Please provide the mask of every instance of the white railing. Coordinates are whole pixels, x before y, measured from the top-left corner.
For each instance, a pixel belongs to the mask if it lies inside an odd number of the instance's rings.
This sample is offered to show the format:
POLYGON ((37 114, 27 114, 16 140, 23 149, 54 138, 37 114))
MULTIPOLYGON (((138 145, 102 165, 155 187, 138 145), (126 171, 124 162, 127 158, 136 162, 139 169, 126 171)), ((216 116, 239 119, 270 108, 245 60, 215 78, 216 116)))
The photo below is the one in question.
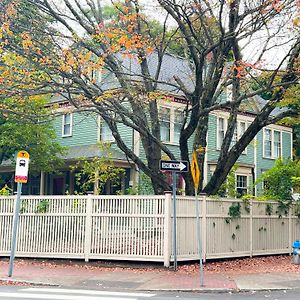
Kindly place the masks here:
MULTIPOLYGON (((22 198, 19 232, 17 244, 17 256, 22 257, 82 258, 86 260, 93 259, 143 260, 164 262, 165 267, 169 265, 172 258, 172 227, 171 194, 163 196, 27 196, 22 198)), ((204 259, 272 254, 290 253, 293 239, 300 239, 300 221, 291 209, 287 216, 277 217, 278 203, 252 201, 248 207, 241 201, 233 199, 214 200, 202 196, 198 199, 200 206, 200 228, 204 259), (234 203, 241 203, 241 218, 231 219, 228 214, 229 207, 234 203)), ((196 228, 195 198, 177 196, 177 260, 192 260, 198 258, 196 228)), ((14 197, 0 197, 0 256, 8 256, 10 252, 11 233, 14 205, 14 197)))

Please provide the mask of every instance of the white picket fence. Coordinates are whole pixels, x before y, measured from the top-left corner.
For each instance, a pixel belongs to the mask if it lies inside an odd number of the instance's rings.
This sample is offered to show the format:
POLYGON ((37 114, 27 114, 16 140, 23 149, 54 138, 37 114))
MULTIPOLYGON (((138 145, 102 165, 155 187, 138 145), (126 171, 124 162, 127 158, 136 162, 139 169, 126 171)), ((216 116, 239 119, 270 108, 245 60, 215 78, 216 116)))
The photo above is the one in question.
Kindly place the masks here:
MULTIPOLYGON (((164 262, 167 267, 173 259, 172 250, 172 201, 170 193, 163 196, 30 196, 22 197, 22 203, 16 257, 82 258, 86 260, 93 259, 106 259, 152 261, 164 262)), ((290 253, 293 239, 300 239, 300 221, 293 213, 292 208, 287 216, 278 217, 276 202, 272 203, 273 213, 268 216, 265 202, 252 201, 247 211, 241 201, 233 199, 226 199, 218 200, 199 196, 202 249, 204 259, 272 254, 290 253), (241 203, 241 217, 233 220, 229 218, 228 211, 232 203, 241 203)), ((177 260, 192 260, 198 258, 196 231, 195 197, 178 196, 176 201, 177 209, 177 260)), ((0 197, 0 256, 8 256, 10 252, 11 234, 14 206, 14 197, 0 197)))

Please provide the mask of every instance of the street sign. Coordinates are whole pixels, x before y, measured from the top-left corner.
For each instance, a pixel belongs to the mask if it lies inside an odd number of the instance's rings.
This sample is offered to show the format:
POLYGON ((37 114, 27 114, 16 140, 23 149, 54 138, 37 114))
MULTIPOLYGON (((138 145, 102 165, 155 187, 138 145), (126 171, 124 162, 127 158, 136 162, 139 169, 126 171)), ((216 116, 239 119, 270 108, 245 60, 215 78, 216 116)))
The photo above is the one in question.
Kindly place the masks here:
POLYGON ((28 177, 29 158, 29 154, 27 151, 21 150, 23 151, 19 151, 17 155, 16 165, 15 174, 15 182, 22 183, 27 183, 28 177))
POLYGON ((160 163, 160 170, 165 171, 171 171, 172 173, 172 188, 173 208, 173 231, 172 229, 173 237, 173 249, 174 267, 175 272, 177 268, 177 246, 176 237, 177 233, 175 232, 177 231, 176 220, 176 172, 187 172, 188 170, 188 162, 186 161, 179 161, 161 160, 160 163))
POLYGON ((177 161, 161 160, 160 163, 160 169, 163 171, 183 172, 187 172, 188 170, 188 162, 186 161, 177 161))
POLYGON ((193 151, 192 157, 191 168, 191 174, 194 182, 195 190, 197 191, 198 189, 200 177, 200 171, 197 159, 197 156, 196 151, 193 151))

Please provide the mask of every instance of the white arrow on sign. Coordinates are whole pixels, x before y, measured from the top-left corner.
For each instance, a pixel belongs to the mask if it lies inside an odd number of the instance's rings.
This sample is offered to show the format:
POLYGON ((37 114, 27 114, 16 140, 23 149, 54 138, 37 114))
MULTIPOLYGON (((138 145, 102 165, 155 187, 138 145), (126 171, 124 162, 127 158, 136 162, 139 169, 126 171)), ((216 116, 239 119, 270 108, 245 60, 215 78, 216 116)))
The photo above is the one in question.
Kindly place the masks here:
POLYGON ((186 165, 181 162, 180 161, 179 167, 180 171, 184 170, 186 167, 186 165))

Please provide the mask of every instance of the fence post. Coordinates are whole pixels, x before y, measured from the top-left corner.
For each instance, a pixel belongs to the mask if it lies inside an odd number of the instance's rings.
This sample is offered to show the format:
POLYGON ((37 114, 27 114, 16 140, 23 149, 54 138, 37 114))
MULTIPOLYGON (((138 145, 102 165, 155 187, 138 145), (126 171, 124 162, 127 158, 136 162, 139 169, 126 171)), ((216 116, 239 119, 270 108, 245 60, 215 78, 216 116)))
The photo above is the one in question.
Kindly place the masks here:
POLYGON ((92 195, 90 194, 89 193, 86 199, 86 212, 85 227, 85 231, 84 250, 84 254, 85 262, 88 262, 91 249, 91 244, 92 224, 92 208, 93 206, 92 195))
POLYGON ((288 231, 289 229, 288 234, 288 241, 289 245, 288 246, 290 256, 291 254, 291 249, 293 241, 292 240, 292 229, 293 231, 292 224, 292 217, 293 203, 289 209, 289 213, 288 218, 289 218, 288 223, 289 224, 288 231))
POLYGON ((254 200, 250 199, 250 204, 249 202, 250 208, 250 212, 249 229, 250 230, 249 233, 250 234, 249 241, 249 249, 250 247, 249 252, 251 259, 253 255, 253 201, 254 200))
POLYGON ((164 208, 165 206, 164 213, 164 261, 164 266, 169 268, 170 264, 171 252, 171 241, 172 243, 171 236, 171 192, 165 192, 165 203, 164 208))
POLYGON ((200 195, 202 202, 201 210, 202 220, 202 224, 201 228, 202 228, 201 232, 202 246, 202 258, 204 263, 206 262, 206 258, 207 242, 207 238, 206 240, 207 234, 207 203, 206 194, 200 194, 200 195))

